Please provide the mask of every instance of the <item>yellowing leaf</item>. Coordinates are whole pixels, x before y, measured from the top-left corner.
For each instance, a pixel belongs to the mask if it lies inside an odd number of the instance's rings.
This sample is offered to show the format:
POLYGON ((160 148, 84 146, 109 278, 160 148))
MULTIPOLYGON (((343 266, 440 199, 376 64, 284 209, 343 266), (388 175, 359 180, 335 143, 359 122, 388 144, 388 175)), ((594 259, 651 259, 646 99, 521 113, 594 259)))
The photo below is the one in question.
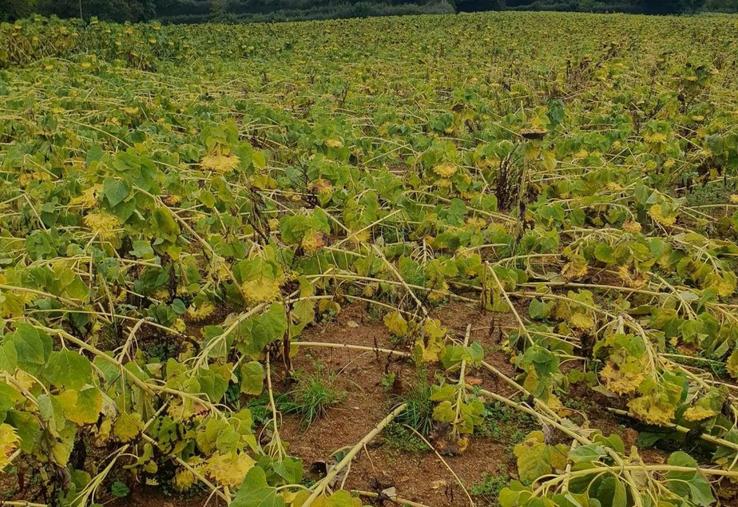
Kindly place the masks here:
POLYGON ((628 402, 628 408, 641 419, 650 424, 655 424, 659 425, 668 424, 674 419, 675 408, 669 404, 659 403, 659 401, 648 396, 642 396, 628 402))
POLYGON ((201 321, 207 318, 213 314, 216 309, 214 304, 208 301, 196 304, 197 306, 193 305, 188 308, 186 314, 191 320, 196 322, 201 321))
POLYGON ((279 297, 280 293, 280 287, 284 280, 284 275, 275 264, 259 258, 247 260, 242 263, 244 267, 241 271, 243 281, 241 285, 242 290, 247 302, 256 304, 273 301, 279 297))
POLYGON ((394 335, 399 337, 403 337, 407 335, 409 328, 408 323, 399 311, 394 311, 385 315, 383 321, 388 330, 394 335))
POLYGON ((454 422, 455 418, 455 412, 452 405, 450 401, 447 400, 440 403, 434 408, 433 413, 433 419, 439 422, 444 423, 450 423, 454 422))
POLYGON ((659 132, 644 135, 644 140, 649 143, 654 144, 658 144, 665 143, 667 139, 666 134, 659 132))
POLYGON ((735 293, 737 280, 735 274, 728 272, 721 273, 713 272, 708 274, 705 280, 705 286, 714 288, 721 297, 727 297, 735 293))
POLYGON ((584 330, 591 329, 593 328, 595 324, 592 317, 582 312, 574 312, 568 319, 569 323, 576 328, 584 330))
POLYGON ((113 431, 114 435, 122 442, 127 442, 133 440, 140 432, 144 427, 141 415, 138 413, 126 413, 124 412, 119 415, 114 424, 113 431))
POLYGON ((675 224, 677 215, 675 211, 669 209, 669 206, 663 203, 659 204, 658 203, 652 205, 649 209, 649 214, 653 220, 661 225, 668 226, 672 226, 675 224))
POLYGON ((74 427, 70 426, 69 427, 72 431, 65 429, 64 434, 61 439, 55 440, 51 446, 51 453, 52 457, 57 464, 61 466, 66 466, 74 446, 75 438, 74 427))
POLYGON ((247 453, 232 451, 224 454, 216 453, 206 461, 205 470, 209 476, 222 485, 233 487, 239 486, 250 469, 254 466, 255 462, 247 453))
POLYGON ((11 457, 18 447, 20 442, 20 438, 13 427, 4 423, 0 425, 0 473, 11 461, 11 457))
MULTIPOLYGON (((636 391, 638 387, 645 378, 645 374, 643 369, 635 369, 635 371, 629 368, 620 368, 612 362, 608 361, 604 368, 600 372, 600 376, 605 383, 608 390, 621 395, 632 393, 636 391)), ((633 363, 636 363, 635 357, 633 363)))
POLYGON ((726 362, 726 368, 731 377, 738 380, 738 348, 732 352, 732 354, 728 358, 726 362))
POLYGON ((325 246, 324 236, 321 232, 315 231, 306 232, 301 241, 301 246, 305 252, 311 254, 316 252, 325 246))
POLYGON ((78 206, 84 209, 91 209, 98 205, 98 196, 102 188, 102 185, 98 184, 97 185, 93 185, 84 190, 82 194, 73 198, 69 202, 70 206, 78 206))
POLYGON ((444 347, 444 339, 447 331, 446 328, 442 327, 440 321, 436 319, 426 319, 423 325, 423 335, 416 340, 416 347, 423 362, 433 362, 437 361, 444 347))
POLYGON ((106 240, 115 238, 120 230, 121 224, 117 217, 105 212, 94 212, 88 214, 84 217, 84 221, 87 226, 102 239, 106 240))
POLYGON ((449 178, 454 175, 457 171, 457 167, 453 164, 449 163, 443 163, 445 164, 440 164, 434 167, 433 170, 437 175, 443 178, 449 178))
POLYGON ((203 170, 214 171, 223 174, 232 172, 240 163, 238 156, 234 155, 212 154, 206 156, 201 160, 200 165, 203 170))
POLYGON ((623 223, 623 230, 630 233, 640 233, 642 229, 642 227, 640 223, 635 221, 627 221, 623 223))
POLYGON ((187 469, 184 469, 179 471, 175 474, 173 483, 175 488, 179 491, 187 491, 192 487, 196 480, 196 478, 193 472, 187 469))
POLYGON ((95 387, 91 387, 78 391, 69 389, 63 392, 57 397, 63 409, 65 418, 79 425, 91 424, 97 422, 100 413, 102 409, 103 401, 101 392, 95 387))
POLYGON ((584 277, 588 271, 588 264, 586 259, 580 255, 574 255, 569 262, 564 265, 561 274, 568 280, 578 279, 584 277))
POLYGON ((661 425, 665 425, 671 423, 675 416, 676 410, 682 390, 680 386, 668 381, 664 378, 660 378, 658 381, 653 379, 647 379, 639 388, 643 395, 630 401, 628 404, 629 409, 642 420, 650 424, 661 425))
POLYGON ((700 406, 694 406, 688 408, 683 415, 684 419, 688 421, 699 421, 715 416, 720 412, 700 406))

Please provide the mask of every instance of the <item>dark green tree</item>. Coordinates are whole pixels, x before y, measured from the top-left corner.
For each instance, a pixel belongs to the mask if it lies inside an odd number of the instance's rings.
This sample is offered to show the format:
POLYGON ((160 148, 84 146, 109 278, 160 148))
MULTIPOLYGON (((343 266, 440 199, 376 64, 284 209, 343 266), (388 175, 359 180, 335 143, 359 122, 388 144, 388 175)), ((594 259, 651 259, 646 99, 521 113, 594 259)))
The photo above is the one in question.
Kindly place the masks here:
POLYGON ((29 15, 33 12, 34 6, 30 0, 0 0, 0 21, 12 21, 29 15))
POLYGON ((705 0, 640 0, 639 5, 643 12, 655 14, 668 14, 677 13, 696 12, 705 4, 705 0))
POLYGON ((468 12, 486 11, 495 10, 500 10, 504 8, 505 4, 504 0, 456 0, 455 5, 457 11, 468 12))

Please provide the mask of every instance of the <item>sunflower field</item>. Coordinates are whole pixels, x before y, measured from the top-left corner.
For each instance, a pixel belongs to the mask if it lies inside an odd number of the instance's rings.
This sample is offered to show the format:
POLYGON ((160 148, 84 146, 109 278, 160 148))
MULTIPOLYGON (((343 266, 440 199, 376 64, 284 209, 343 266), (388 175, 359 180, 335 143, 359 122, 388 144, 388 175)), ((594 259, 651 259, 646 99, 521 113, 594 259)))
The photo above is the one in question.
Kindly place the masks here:
POLYGON ((143 493, 180 505, 286 506, 487 505, 542 507, 672 507, 738 505, 738 17, 726 15, 670 17, 509 12, 266 24, 136 25, 39 18, 0 25, 0 505, 129 505, 143 493), (414 461, 430 464, 427 475, 387 484, 369 475, 414 461))

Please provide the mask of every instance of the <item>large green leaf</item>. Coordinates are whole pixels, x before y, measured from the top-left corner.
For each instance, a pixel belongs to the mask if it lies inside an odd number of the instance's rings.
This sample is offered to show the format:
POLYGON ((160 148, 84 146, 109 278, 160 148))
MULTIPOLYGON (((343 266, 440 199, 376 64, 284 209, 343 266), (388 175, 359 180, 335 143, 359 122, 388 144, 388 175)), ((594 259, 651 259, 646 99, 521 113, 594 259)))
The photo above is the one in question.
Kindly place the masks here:
POLYGON ((278 495, 276 488, 269 486, 267 482, 265 471, 256 465, 249 471, 234 498, 231 507, 284 507, 285 503, 281 496, 278 495))
POLYGON ((44 371, 46 378, 54 385, 70 389, 78 389, 92 382, 92 366, 89 360, 79 353, 68 349, 64 349, 60 351, 54 351, 50 355, 44 371))

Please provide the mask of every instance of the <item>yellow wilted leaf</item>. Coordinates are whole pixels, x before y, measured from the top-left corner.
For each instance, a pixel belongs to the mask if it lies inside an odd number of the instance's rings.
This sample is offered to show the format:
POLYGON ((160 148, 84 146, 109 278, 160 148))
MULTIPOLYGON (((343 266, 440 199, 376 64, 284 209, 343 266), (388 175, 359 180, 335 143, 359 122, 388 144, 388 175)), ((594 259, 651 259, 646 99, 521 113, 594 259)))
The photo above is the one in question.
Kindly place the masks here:
POLYGON ((108 442, 110 438, 110 434, 112 430, 112 421, 108 418, 104 418, 97 429, 93 428, 94 442, 96 446, 100 447, 105 446, 108 442))
POLYGON ((733 294, 736 289, 736 276, 732 273, 726 272, 722 274, 716 273, 710 273, 706 278, 706 285, 715 288, 721 297, 727 297, 733 294))
POLYGON ((179 491, 186 491, 192 487, 196 480, 195 476, 191 470, 184 469, 177 472, 174 477, 174 487, 179 491))
POLYGON ((224 454, 216 453, 206 461, 205 468, 208 475, 220 484, 233 487, 239 486, 250 469, 254 466, 255 462, 251 457, 244 453, 239 453, 234 451, 224 454))
POLYGON ((87 226, 102 239, 111 239, 116 237, 121 224, 118 218, 111 214, 104 212, 94 212, 86 215, 84 221, 87 226))
POLYGON ((18 447, 20 440, 13 427, 4 423, 0 425, 0 471, 11 462, 11 457, 18 447))
POLYGON ((579 255, 574 255, 569 262, 564 265, 561 274, 569 280, 582 278, 588 273, 588 264, 585 258, 579 255))
POLYGON ((572 414, 572 410, 565 407, 557 396, 553 394, 549 394, 545 401, 546 405, 560 416, 566 417, 572 414))
POLYGON ((439 176, 445 178, 449 178, 455 174, 458 168, 453 164, 449 163, 444 163, 438 165, 433 168, 433 171, 439 176))
POLYGON ((308 231, 303 237, 301 241, 301 245, 303 249, 306 253, 312 253, 316 252, 322 248, 325 244, 324 237, 323 233, 316 231, 308 231))
POLYGON ((427 362, 433 362, 438 360, 439 355, 442 351, 444 346, 444 338, 447 331, 441 324, 439 320, 435 319, 426 319, 423 325, 423 336, 416 341, 416 346, 420 354, 422 361, 427 362))
POLYGON ((78 206, 84 209, 89 209, 95 207, 98 203, 98 194, 102 187, 102 186, 98 184, 89 187, 83 191, 81 195, 75 197, 70 200, 70 206, 78 206))
POLYGON ((665 226, 671 226, 675 224, 676 220, 676 213, 667 209, 664 204, 657 204, 652 205, 649 209, 649 215, 658 223, 665 226))
POLYGON ((666 372, 659 379, 653 378, 648 378, 638 387, 642 395, 632 400, 628 404, 629 409, 642 420, 650 424, 665 425, 670 423, 675 416, 676 409, 679 404, 683 389, 678 378, 674 378, 672 374, 666 372))
POLYGON ((123 442, 127 442, 135 438, 143 428, 143 422, 140 414, 136 413, 126 413, 124 412, 119 415, 114 424, 113 429, 114 435, 123 442))
POLYGON ((649 424, 662 425, 670 424, 674 417, 676 407, 670 404, 661 402, 649 396, 641 396, 630 401, 628 404, 629 409, 641 419, 649 424))
POLYGON ((644 139, 649 143, 654 144, 658 144, 665 143, 667 139, 666 134, 658 132, 650 134, 644 135, 644 139))
POLYGON ((407 322, 399 311, 395 311, 389 313, 385 315, 383 321, 388 330, 394 335, 400 337, 405 337, 408 333, 409 327, 407 322))
POLYGON ((207 318, 214 313, 216 309, 214 304, 208 301, 204 301, 206 302, 201 303, 196 306, 190 306, 187 310, 187 315, 191 320, 196 321, 200 321, 207 318))
POLYGON ((595 324, 593 318, 585 313, 579 312, 574 312, 568 319, 569 323, 576 328, 584 330, 591 329, 593 328, 595 324))
POLYGON ((728 372, 734 379, 738 379, 738 348, 732 352, 732 353, 728 358, 726 362, 726 368, 728 372))
POLYGON ((203 170, 209 170, 221 173, 230 173, 239 165, 240 161, 237 155, 210 154, 205 156, 201 161, 200 165, 203 170))
POLYGON ((589 156, 589 152, 585 149, 582 148, 572 156, 574 160, 578 160, 586 158, 589 156))
POLYGON ((635 392, 638 387, 645 378, 644 370, 638 370, 634 371, 629 368, 616 368, 611 361, 608 361, 604 368, 600 371, 600 376, 604 382, 608 390, 621 395, 635 392))
POLYGON ((65 438, 65 439, 54 441, 51 447, 51 456, 58 465, 64 466, 68 463, 74 444, 74 438, 65 438))
POLYGON ((697 406, 689 407, 683 414, 684 419, 688 421, 700 421, 714 416, 718 414, 719 412, 709 408, 697 405, 697 406))
POLYGON ((64 414, 67 419, 81 426, 87 424, 91 424, 96 422, 102 409, 103 399, 99 389, 93 387, 77 391, 72 389, 68 389, 60 394, 57 397, 64 411, 64 414))
POLYGON ((272 301, 278 297, 280 292, 281 279, 271 279, 267 277, 263 277, 259 279, 247 281, 242 284, 242 290, 247 300, 252 303, 260 303, 272 301))
POLYGON ((635 221, 627 221, 623 223, 623 228, 626 232, 635 233, 640 233, 642 229, 642 227, 640 223, 635 221))

